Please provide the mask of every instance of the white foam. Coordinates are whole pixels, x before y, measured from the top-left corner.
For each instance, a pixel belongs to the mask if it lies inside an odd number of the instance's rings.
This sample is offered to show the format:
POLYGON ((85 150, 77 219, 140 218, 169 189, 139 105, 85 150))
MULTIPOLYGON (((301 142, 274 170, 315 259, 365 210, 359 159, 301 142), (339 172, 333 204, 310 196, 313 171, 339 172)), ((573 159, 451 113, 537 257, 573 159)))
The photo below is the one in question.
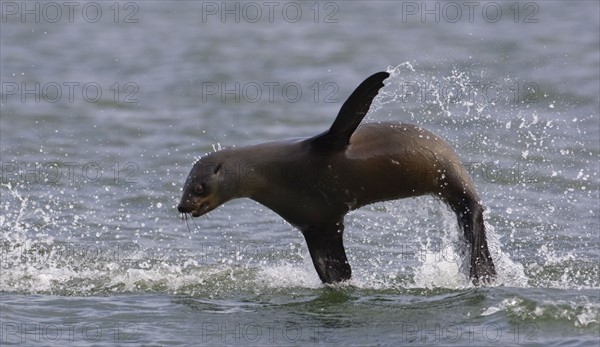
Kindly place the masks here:
MULTIPOLYGON (((201 290, 197 286, 207 284, 216 288, 318 288, 322 287, 306 249, 302 246, 302 263, 272 259, 242 268, 238 262, 211 265, 199 261, 193 250, 189 256, 176 256, 165 250, 167 259, 156 259, 147 248, 139 247, 133 263, 105 260, 96 264, 92 259, 73 254, 66 258, 62 243, 70 241, 73 233, 69 228, 80 230, 81 223, 77 217, 60 232, 65 236, 58 241, 45 230, 54 228, 58 222, 52 218, 55 201, 48 199, 49 208, 41 209, 38 215, 33 216, 24 214, 33 204, 14 187, 4 185, 2 208, 4 212, 0 219, 2 231, 2 275, 0 279, 0 290, 9 292, 36 293, 91 294, 107 291, 121 292, 154 291, 180 292, 201 290), (32 224, 46 220, 49 228, 40 228, 32 224)), ((352 230, 351 234, 363 233, 365 238, 353 238, 348 253, 353 272, 353 279, 346 284, 363 289, 444 288, 459 289, 472 287, 468 274, 468 260, 465 256, 466 245, 457 226, 455 216, 445 205, 427 196, 409 203, 397 202, 372 207, 371 214, 357 218, 356 225, 364 230, 352 230), (409 235, 410 241, 423 247, 421 257, 406 265, 393 254, 401 251, 386 243, 385 239, 401 241, 409 235), (421 230, 412 223, 431 224, 442 223, 430 230, 421 230), (381 242, 386 249, 369 246, 373 242, 381 242), (408 231, 397 231, 407 225, 408 231), (380 250, 387 251, 385 255, 378 254, 380 250)), ((512 259, 510 254, 502 249, 496 230, 493 225, 486 223, 488 243, 499 276, 491 286, 530 287, 523 265, 512 259)), ((548 247, 540 247, 539 255, 545 257, 544 267, 573 260, 572 254, 560 255, 548 247)), ((568 268, 559 281, 550 283, 551 287, 568 288, 582 288, 574 283, 578 276, 578 269, 568 268)), ((597 279, 589 279, 591 287, 597 286, 597 279)), ((589 319, 584 315, 581 320, 589 319)))
POLYGON ((503 299, 497 306, 491 306, 485 309, 480 316, 487 316, 492 315, 498 312, 505 312, 523 319, 527 319, 536 320, 541 319, 564 320, 571 321, 575 327, 583 328, 593 324, 599 323, 598 317, 600 312, 600 304, 596 302, 591 302, 586 299, 582 302, 569 301, 563 300, 549 300, 533 303, 518 297, 511 297, 503 299))
POLYGON ((300 266, 297 264, 286 263, 272 266, 264 266, 259 269, 256 279, 256 283, 262 287, 271 288, 318 288, 323 286, 311 264, 310 267, 305 266, 300 266))

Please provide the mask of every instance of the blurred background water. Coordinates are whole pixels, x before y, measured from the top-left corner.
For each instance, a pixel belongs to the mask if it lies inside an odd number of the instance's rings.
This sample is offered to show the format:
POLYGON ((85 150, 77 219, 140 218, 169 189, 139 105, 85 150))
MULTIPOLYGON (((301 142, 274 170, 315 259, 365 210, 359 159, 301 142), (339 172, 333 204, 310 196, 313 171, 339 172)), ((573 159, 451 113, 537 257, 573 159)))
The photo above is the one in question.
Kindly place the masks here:
POLYGON ((0 211, 1 240, 0 297, 2 345, 110 345, 129 342, 142 345, 478 345, 597 345, 599 340, 599 179, 600 11, 598 1, 471 2, 346 1, 250 2, 173 1, 21 2, 2 1, 0 40, 1 111, 0 132, 2 176, 0 211), (207 216, 184 223, 176 209, 183 184, 195 159, 220 147, 241 146, 275 139, 311 136, 329 127, 344 100, 363 79, 380 69, 393 72, 367 116, 368 121, 392 120, 419 124, 446 138, 461 156, 487 209, 485 217, 499 278, 493 286, 477 288, 470 285, 463 261, 464 248, 452 212, 430 196, 377 204, 350 213, 346 219, 345 244, 354 275, 350 284, 339 288, 325 288, 319 281, 300 233, 268 209, 250 200, 233 200, 207 216))

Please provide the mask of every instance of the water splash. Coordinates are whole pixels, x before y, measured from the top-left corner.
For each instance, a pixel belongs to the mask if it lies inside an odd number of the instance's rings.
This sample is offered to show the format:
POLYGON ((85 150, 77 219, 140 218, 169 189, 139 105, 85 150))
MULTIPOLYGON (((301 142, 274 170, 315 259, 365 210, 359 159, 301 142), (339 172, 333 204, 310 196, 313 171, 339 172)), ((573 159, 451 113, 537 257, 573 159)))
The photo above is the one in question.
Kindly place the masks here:
POLYGON ((502 300, 499 305, 489 307, 480 314, 483 316, 487 316, 495 314, 499 312, 505 312, 510 316, 517 319, 528 322, 533 322, 546 320, 571 322, 576 328, 597 328, 600 324, 599 316, 600 308, 600 304, 596 302, 592 302, 586 297, 580 297, 577 301, 571 300, 560 300, 536 302, 523 298, 514 296, 502 300))

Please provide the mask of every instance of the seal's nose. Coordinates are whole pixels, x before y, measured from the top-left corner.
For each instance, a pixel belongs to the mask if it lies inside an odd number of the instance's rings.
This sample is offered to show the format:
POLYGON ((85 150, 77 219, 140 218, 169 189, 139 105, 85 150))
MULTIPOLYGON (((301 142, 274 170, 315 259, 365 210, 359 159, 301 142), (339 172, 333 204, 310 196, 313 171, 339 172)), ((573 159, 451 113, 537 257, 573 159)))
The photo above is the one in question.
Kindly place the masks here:
POLYGON ((177 208, 180 213, 191 213, 191 209, 190 209, 186 207, 181 204, 179 204, 177 208))

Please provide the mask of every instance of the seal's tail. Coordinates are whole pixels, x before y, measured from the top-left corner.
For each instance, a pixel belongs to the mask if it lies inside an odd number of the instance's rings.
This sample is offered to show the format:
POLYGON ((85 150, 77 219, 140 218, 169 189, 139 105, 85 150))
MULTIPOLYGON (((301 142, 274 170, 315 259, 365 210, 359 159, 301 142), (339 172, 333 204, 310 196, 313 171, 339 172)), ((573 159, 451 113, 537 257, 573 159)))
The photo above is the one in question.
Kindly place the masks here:
POLYGON ((457 212, 458 218, 458 222, 464 231, 465 236, 471 247, 470 274, 474 284, 477 285, 481 282, 486 283, 490 283, 496 276, 496 272, 494 264, 488 248, 485 227, 483 219, 483 207, 477 201, 471 200, 466 205, 462 211, 457 212))

